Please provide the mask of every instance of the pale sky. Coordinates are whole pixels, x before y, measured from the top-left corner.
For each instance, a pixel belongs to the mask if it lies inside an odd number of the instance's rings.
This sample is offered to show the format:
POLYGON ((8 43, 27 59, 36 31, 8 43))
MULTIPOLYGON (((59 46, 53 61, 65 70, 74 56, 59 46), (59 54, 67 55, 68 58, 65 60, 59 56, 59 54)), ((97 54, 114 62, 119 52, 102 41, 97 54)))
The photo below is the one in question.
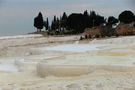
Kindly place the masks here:
POLYGON ((118 17, 118 16, 122 11, 126 10, 130 10, 134 12, 134 8, 133 6, 134 0, 0 0, 0 35, 10 35, 21 34, 25 34, 29 32, 32 32, 36 30, 33 26, 33 20, 36 15, 37 17, 38 12, 41 11, 44 17, 44 18, 49 17, 49 19, 53 19, 51 18, 55 15, 59 16, 62 15, 63 12, 67 12, 67 14, 71 14, 72 12, 77 13, 81 13, 85 10, 89 10, 87 11, 93 10, 97 12, 97 13, 106 17, 111 16, 113 16, 118 17))

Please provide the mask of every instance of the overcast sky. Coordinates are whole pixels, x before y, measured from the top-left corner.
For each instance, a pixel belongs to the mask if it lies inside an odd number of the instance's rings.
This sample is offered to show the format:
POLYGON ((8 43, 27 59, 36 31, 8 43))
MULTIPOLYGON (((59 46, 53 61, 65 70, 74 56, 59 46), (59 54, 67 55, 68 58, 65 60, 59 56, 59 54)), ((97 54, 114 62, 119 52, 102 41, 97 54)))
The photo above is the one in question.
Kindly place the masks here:
POLYGON ((33 26, 33 19, 36 15, 37 17, 38 12, 41 11, 44 17, 44 18, 49 17, 51 20, 54 15, 61 16, 64 11, 68 13, 66 14, 70 14, 73 12, 80 13, 84 11, 85 10, 89 10, 87 11, 93 10, 97 12, 97 13, 106 17, 110 16, 114 15, 112 16, 118 17, 118 16, 122 11, 126 10, 130 10, 134 12, 134 6, 133 8, 134 2, 134 0, 0 0, 0 35, 9 35, 20 34, 24 34, 30 32, 32 32, 36 30, 33 26))

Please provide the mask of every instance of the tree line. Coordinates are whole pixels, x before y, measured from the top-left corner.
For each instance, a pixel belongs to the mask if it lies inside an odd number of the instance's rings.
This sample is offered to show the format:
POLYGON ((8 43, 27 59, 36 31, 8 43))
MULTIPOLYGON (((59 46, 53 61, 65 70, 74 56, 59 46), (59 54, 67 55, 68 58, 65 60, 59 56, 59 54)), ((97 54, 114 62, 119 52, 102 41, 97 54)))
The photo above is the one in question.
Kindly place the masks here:
MULTIPOLYGON (((135 22, 135 15, 132 11, 128 11, 126 10, 120 13, 118 17, 119 18, 113 17, 115 16, 110 16, 107 18, 105 18, 105 17, 98 14, 94 11, 92 11, 88 12, 87 10, 82 13, 73 13, 68 16, 65 11, 62 16, 63 17, 56 17, 55 15, 50 25, 49 22, 48 18, 45 19, 47 20, 43 20, 43 17, 41 12, 39 12, 38 16, 34 18, 34 25, 37 29, 37 32, 41 32, 41 28, 42 30, 44 26, 46 30, 51 34, 78 34, 84 32, 85 28, 90 28, 98 26, 104 26, 110 29, 113 29, 113 26, 117 25, 117 23, 122 23, 126 24, 130 23, 135 22), (53 32, 55 33, 50 33, 53 32)), ((135 23, 134 26, 135 28, 135 23)))

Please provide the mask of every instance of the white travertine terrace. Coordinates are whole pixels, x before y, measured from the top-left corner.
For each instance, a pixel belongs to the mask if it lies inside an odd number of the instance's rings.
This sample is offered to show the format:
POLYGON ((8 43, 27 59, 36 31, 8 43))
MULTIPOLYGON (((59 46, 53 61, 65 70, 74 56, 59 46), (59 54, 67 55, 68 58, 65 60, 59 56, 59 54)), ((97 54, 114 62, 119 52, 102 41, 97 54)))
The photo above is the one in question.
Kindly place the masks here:
POLYGON ((30 36, 25 35, 21 36, 7 37, 11 39, 7 39, 4 37, 0 39, 1 44, 0 45, 0 89, 3 90, 92 90, 134 90, 135 78, 135 37, 133 36, 122 37, 96 40, 98 39, 90 40, 78 41, 79 36, 52 37, 45 37, 38 35, 30 36))

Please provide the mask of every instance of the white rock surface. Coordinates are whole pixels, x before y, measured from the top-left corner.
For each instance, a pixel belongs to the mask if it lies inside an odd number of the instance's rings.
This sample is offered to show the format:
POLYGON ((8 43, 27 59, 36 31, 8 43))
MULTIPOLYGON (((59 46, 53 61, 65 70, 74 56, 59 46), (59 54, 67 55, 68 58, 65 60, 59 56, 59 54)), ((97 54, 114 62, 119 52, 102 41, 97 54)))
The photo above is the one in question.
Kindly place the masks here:
POLYGON ((57 37, 51 37, 33 36, 26 36, 2 37, 0 39, 1 44, 0 45, 0 90, 134 90, 135 88, 135 36, 127 37, 123 37, 107 39, 88 41, 78 41, 79 36, 57 37), (42 68, 40 73, 43 73, 48 70, 47 74, 44 78, 38 77, 37 65, 40 64, 42 68), (65 75, 69 75, 71 77, 65 77, 65 75))

